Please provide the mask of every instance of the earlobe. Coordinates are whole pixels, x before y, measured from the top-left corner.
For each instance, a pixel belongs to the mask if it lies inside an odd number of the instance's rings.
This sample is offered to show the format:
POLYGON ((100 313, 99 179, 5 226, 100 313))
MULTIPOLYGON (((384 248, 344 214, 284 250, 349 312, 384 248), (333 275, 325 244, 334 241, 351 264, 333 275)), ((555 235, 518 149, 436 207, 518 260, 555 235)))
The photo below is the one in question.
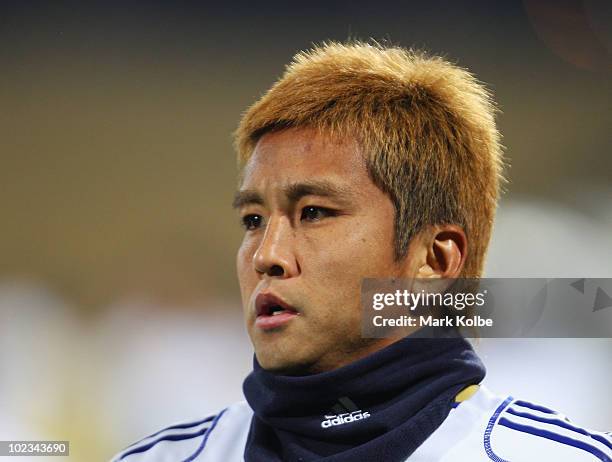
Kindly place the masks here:
POLYGON ((438 272, 427 263, 424 263, 419 269, 417 274, 417 278, 435 278, 439 277, 438 272))

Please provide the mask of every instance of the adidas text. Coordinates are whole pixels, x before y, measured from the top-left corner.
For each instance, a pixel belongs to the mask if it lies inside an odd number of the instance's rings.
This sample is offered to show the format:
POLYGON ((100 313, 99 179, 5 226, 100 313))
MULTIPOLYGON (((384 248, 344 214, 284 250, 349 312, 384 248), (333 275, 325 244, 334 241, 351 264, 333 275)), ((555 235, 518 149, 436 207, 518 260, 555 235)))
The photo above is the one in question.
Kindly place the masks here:
POLYGON ((325 415, 325 419, 321 424, 321 428, 329 428, 333 426, 337 426, 356 421, 365 419, 370 417, 370 412, 362 412, 361 409, 353 412, 335 415, 325 415))

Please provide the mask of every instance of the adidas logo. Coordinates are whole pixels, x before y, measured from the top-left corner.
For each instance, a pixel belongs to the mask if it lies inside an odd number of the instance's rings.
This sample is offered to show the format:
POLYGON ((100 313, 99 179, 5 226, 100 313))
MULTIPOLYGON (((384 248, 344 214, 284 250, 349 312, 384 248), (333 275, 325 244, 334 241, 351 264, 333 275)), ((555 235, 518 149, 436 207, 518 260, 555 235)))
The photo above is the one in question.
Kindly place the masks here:
POLYGON ((322 428, 329 428, 333 426, 337 426, 369 418, 371 413, 367 412, 364 412, 356 406, 354 402, 347 397, 338 398, 338 403, 332 408, 333 414, 324 416, 324 420, 320 423, 322 428))

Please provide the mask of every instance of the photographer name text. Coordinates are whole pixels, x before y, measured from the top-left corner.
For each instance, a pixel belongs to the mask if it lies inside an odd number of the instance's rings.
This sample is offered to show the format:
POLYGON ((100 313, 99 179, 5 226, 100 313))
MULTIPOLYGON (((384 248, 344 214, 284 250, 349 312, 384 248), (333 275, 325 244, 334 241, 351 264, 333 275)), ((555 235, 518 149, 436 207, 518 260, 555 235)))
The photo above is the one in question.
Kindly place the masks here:
POLYGON ((494 323, 492 319, 483 317, 479 315, 473 316, 449 316, 435 317, 431 315, 425 316, 411 316, 405 315, 394 318, 386 318, 380 315, 376 315, 372 319, 374 327, 465 327, 492 327, 494 323))

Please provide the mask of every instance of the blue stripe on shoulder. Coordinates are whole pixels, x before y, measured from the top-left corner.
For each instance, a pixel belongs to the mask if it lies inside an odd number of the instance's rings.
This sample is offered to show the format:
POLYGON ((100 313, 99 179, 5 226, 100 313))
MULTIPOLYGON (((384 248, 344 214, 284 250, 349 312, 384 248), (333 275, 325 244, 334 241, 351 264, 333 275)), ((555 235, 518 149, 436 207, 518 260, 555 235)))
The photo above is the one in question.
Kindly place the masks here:
POLYGON ((504 417, 499 419, 499 425, 519 431, 541 437, 586 451, 592 454, 598 458, 603 462, 612 462, 612 459, 598 448, 584 442, 549 431, 513 422, 504 417))
POLYGON ((175 434, 165 435, 148 443, 130 450, 122 455, 118 460, 122 460, 127 457, 134 454, 143 452, 147 451, 160 442, 165 441, 178 441, 195 438, 199 436, 206 435, 209 429, 215 424, 217 419, 222 414, 219 414, 213 421, 213 425, 204 428, 192 433, 182 434, 175 434))
POLYGON ((612 450, 612 443, 601 435, 591 432, 586 429, 576 426, 565 420, 560 419, 557 417, 548 418, 519 411, 510 408, 505 411, 510 414, 536 421, 554 425, 589 437, 603 444, 612 450))
POLYGON ((526 401, 518 400, 513 403, 513 405, 514 405, 538 411, 549 414, 553 414, 557 415, 559 414, 558 412, 540 405, 534 404, 526 401))
POLYGON ((203 419, 197 421, 178 424, 170 426, 159 431, 147 437, 152 437, 157 435, 163 432, 168 430, 181 429, 186 429, 201 425, 207 422, 214 420, 215 416, 214 414, 203 419))
POLYGON ((194 454, 193 454, 182 462, 192 462, 204 449, 211 433, 216 426, 219 420, 225 412, 226 412, 227 408, 223 410, 216 416, 208 430, 205 434, 203 439, 200 445, 194 454))
POLYGON ((151 438, 169 430, 182 429, 187 429, 192 428, 213 420, 216 417, 213 415, 197 421, 176 424, 162 429, 139 440, 133 443, 126 447, 126 449, 135 446, 139 444, 145 440, 151 438))

